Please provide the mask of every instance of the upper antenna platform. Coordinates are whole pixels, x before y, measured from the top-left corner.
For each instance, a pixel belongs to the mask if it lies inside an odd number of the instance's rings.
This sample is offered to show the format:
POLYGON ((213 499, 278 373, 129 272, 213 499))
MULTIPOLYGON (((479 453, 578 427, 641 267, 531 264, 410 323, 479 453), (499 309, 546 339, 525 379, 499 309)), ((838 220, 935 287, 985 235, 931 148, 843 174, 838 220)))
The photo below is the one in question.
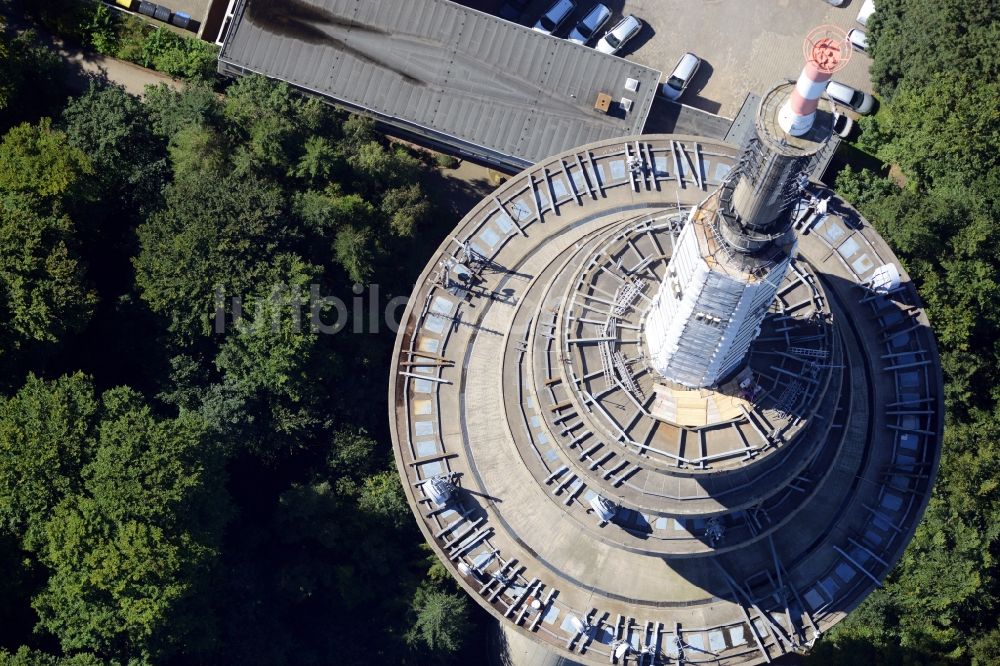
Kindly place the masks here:
POLYGON ((843 68, 850 60, 852 53, 852 48, 846 33, 842 28, 832 25, 822 25, 811 30, 803 42, 803 54, 807 63, 813 63, 820 71, 831 74, 843 68))

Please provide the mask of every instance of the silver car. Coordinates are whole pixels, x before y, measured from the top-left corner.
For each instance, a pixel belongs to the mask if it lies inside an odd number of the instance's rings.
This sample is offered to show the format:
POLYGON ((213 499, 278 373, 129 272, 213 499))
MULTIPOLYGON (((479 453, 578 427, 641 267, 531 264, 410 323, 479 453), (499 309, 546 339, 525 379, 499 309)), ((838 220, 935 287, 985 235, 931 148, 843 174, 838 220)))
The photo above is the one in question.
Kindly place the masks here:
POLYGON ((541 33, 549 35, 556 31, 561 24, 565 21, 574 10, 576 6, 574 0, 557 0, 546 13, 541 16, 532 29, 541 33))
POLYGON ((847 32, 847 36, 853 49, 863 52, 868 52, 868 39, 867 34, 864 30, 853 28, 847 32))
POLYGON ((595 49, 603 53, 611 54, 615 54, 631 39, 640 32, 643 24, 639 19, 632 15, 626 16, 617 24, 596 44, 595 49))
POLYGON ((663 83, 661 89, 662 94, 669 99, 676 101, 681 97, 700 67, 701 61, 698 57, 691 53, 685 53, 680 59, 673 69, 666 82, 663 83))
POLYGON ((834 102, 846 106, 861 115, 867 115, 873 112, 875 104, 874 98, 870 94, 862 92, 841 83, 832 80, 827 84, 826 91, 827 96, 834 102))
POLYGON ((596 34, 600 31, 611 17, 611 12, 609 8, 602 4, 597 4, 593 8, 574 28, 570 33, 567 40, 579 44, 584 45, 596 34))
POLYGON ((856 18, 857 22, 866 27, 869 19, 875 11, 875 4, 874 0, 864 0, 856 18))
POLYGON ((854 122, 849 116, 835 112, 833 115, 833 132, 844 138, 849 138, 854 128, 854 122))

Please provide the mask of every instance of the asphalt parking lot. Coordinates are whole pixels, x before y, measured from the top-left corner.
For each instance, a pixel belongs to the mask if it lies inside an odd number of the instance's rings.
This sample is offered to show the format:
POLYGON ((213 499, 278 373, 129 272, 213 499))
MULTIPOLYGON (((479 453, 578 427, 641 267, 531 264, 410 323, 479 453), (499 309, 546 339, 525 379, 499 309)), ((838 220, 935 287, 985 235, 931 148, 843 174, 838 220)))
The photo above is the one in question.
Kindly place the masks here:
MULTIPOLYGON (((826 24, 837 25, 845 30, 860 26, 854 22, 862 0, 850 0, 844 7, 833 7, 823 0, 601 0, 613 13, 608 29, 624 14, 634 14, 645 23, 644 28, 618 55, 668 73, 684 52, 690 51, 701 57, 704 63, 682 99, 683 104, 729 118, 737 113, 748 92, 763 93, 780 80, 796 78, 803 64, 802 41, 812 28, 826 24)), ((867 93, 871 91, 868 69, 871 60, 863 53, 855 52, 849 64, 833 78, 867 93)), ((576 23, 596 4, 596 0, 577 0, 577 9, 555 34, 564 38, 576 23)), ((530 25, 552 4, 553 0, 532 0, 526 7, 522 23, 530 25)), ((462 4, 496 14, 505 0, 458 0, 462 4)), ((679 114, 666 103, 654 108, 651 118, 668 113, 679 114)), ((684 111, 680 110, 676 131, 683 131, 684 111)))

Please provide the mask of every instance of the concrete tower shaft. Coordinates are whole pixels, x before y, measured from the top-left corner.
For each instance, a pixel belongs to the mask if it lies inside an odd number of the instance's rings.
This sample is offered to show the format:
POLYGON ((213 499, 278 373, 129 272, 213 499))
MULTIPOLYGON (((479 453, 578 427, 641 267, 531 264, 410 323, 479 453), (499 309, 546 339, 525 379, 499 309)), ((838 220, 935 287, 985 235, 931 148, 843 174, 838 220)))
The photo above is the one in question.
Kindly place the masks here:
POLYGON ((666 277, 645 321, 645 334, 652 366, 665 379, 690 388, 714 387, 741 367, 790 264, 795 245, 789 210, 799 195, 801 180, 811 161, 831 135, 833 118, 828 103, 819 100, 832 73, 845 62, 846 34, 836 28, 824 27, 812 31, 804 44, 807 61, 798 82, 779 83, 762 98, 755 122, 755 131, 744 150, 733 176, 693 211, 669 265, 666 277))
MULTIPOLYGON (((832 131, 832 115, 821 97, 833 73, 846 65, 852 52, 844 30, 831 26, 821 26, 810 32, 802 45, 806 62, 796 82, 780 84, 767 93, 762 100, 755 123, 755 133, 745 148, 731 200, 730 216, 736 219, 748 237, 767 230, 773 236, 787 230, 787 210, 797 196, 797 180, 807 167, 811 159, 827 141, 832 131)), ((729 233, 727 238, 738 252, 757 252, 763 249, 759 238, 756 243, 750 238, 740 239, 729 233)))
POLYGON ((645 319, 644 331, 652 365, 662 377, 689 388, 712 387, 739 368, 751 344, 759 333, 760 325, 788 268, 794 246, 774 246, 766 257, 749 259, 731 252, 720 232, 721 225, 719 216, 720 194, 716 193, 694 210, 679 237, 664 282, 645 319))

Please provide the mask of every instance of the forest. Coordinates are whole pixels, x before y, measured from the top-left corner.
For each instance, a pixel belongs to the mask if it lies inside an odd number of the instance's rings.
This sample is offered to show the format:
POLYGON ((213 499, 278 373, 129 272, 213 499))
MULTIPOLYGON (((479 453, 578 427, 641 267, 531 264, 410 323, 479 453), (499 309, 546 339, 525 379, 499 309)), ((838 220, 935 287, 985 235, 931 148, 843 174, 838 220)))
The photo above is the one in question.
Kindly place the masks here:
MULTIPOLYGON (((140 99, 98 80, 80 95, 66 89, 64 63, 33 31, 4 29, 0 39, 0 563, 0 665, 481 663, 489 620, 452 582, 420 537, 399 485, 387 436, 386 381, 393 331, 369 326, 393 298, 406 296, 431 251, 465 212, 443 196, 435 157, 382 136, 370 123, 261 78, 216 81, 204 50, 162 40, 92 9, 81 19, 78 3, 64 1, 27 7, 39 31, 57 31, 87 48, 162 69, 188 81, 181 93, 161 85, 140 99), (347 309, 345 330, 330 336, 309 325, 312 289, 364 307, 347 309)), ((941 474, 922 525, 886 584, 819 645, 809 664, 1000 664, 1000 431, 1000 54, 1000 8, 994 0, 880 0, 871 25, 873 79, 881 104, 852 149, 870 169, 844 169, 835 185, 885 235, 917 283, 939 340, 946 376, 947 418, 941 474)), ((339 314, 321 306, 314 315, 329 323, 339 314)))
POLYGON ((857 148, 885 166, 881 169, 847 169, 838 176, 835 187, 864 214, 895 250, 917 285, 938 340, 945 375, 946 421, 941 465, 933 496, 914 538, 882 590, 877 591, 822 643, 813 662, 823 664, 970 664, 985 666, 1000 663, 1000 477, 1000 150, 1000 5, 994 0, 877 0, 877 10, 869 25, 873 59, 871 74, 881 106, 877 114, 864 120, 857 148))
MULTIPOLYGON (((81 95, 66 94, 61 60, 29 33, 7 31, 0 42, 0 563, 0 664, 242 663, 247 664, 472 663, 481 619, 424 546, 402 492, 388 445, 385 388, 393 331, 384 325, 371 330, 369 316, 396 296, 407 296, 415 274, 459 215, 427 194, 438 177, 433 157, 381 137, 369 122, 256 77, 221 86, 195 66, 183 91, 151 87, 142 100, 111 84, 96 82, 81 95), (364 310, 348 308, 345 328, 337 335, 319 333, 301 313, 313 289, 351 304, 363 284, 364 310), (216 309, 224 302, 224 334, 216 331, 216 309), (231 297, 241 298, 238 322, 231 297)), ((325 307, 316 314, 329 325, 339 316, 325 307)))

